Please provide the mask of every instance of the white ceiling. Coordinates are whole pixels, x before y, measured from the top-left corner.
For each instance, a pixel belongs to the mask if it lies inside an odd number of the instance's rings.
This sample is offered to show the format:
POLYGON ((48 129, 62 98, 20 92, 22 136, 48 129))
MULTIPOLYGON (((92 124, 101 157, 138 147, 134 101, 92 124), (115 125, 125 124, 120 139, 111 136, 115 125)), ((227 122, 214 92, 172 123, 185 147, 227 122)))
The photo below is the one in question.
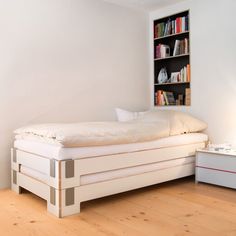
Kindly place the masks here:
POLYGON ((153 10, 169 5, 184 1, 185 0, 104 0, 104 1, 112 3, 123 6, 128 7, 139 9, 148 10, 153 10))

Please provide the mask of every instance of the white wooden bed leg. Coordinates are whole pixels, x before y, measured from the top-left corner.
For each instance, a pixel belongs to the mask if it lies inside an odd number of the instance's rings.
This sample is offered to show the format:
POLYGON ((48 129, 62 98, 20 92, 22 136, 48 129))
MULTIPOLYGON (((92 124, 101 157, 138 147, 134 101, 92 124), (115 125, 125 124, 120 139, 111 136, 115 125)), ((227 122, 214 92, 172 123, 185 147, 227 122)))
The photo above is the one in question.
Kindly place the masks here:
POLYGON ((18 184, 18 173, 20 168, 18 162, 17 164, 17 160, 16 149, 12 148, 11 151, 11 189, 15 192, 19 194, 21 193, 21 188, 18 184))
POLYGON ((72 188, 64 189, 60 191, 52 187, 50 187, 50 196, 47 202, 47 211, 60 218, 62 217, 69 216, 75 214, 79 214, 80 212, 80 203, 78 199, 77 197, 76 199, 77 193, 76 188, 72 188))
POLYGON ((62 217, 68 216, 81 213, 80 212, 80 206, 81 202, 79 200, 78 192, 77 188, 67 188, 62 190, 62 207, 61 209, 62 217))
POLYGON ((18 172, 14 170, 11 170, 11 189, 18 194, 22 193, 21 192, 21 188, 17 183, 17 174, 18 172))
POLYGON ((47 208, 48 212, 49 212, 56 216, 57 217, 61 218, 62 217, 61 212, 61 199, 60 192, 59 190, 52 187, 49 187, 49 199, 47 201, 47 208))
POLYGON ((197 166, 198 160, 198 152, 196 152, 195 163, 195 184, 197 185, 199 183, 198 178, 198 170, 197 166))
POLYGON ((70 160, 66 161, 57 161, 51 160, 50 165, 50 173, 51 183, 53 183, 53 180, 56 180, 56 185, 49 187, 49 195, 48 199, 47 204, 48 211, 58 217, 62 217, 80 213, 80 204, 78 195, 78 191, 73 187, 66 187, 68 180, 72 181, 75 176, 75 168, 74 161, 70 160))
POLYGON ((80 198, 78 188, 79 185, 80 187, 80 176, 78 168, 78 166, 76 165, 74 160, 65 160, 67 161, 62 161, 59 166, 59 168, 61 171, 61 184, 62 188, 61 193, 61 213, 62 217, 80 213, 80 198), (77 187, 71 187, 71 182, 74 181, 74 186, 76 185, 77 187))

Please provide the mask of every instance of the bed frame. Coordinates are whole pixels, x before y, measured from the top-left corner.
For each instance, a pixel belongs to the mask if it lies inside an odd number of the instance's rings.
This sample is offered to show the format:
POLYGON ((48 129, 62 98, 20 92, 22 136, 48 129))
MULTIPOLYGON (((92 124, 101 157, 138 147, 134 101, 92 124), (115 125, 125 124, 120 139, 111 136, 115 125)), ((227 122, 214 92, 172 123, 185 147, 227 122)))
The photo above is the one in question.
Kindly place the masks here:
POLYGON ((205 147, 205 142, 200 143, 164 148, 127 153, 81 159, 61 161, 47 158, 13 148, 11 151, 11 158, 12 188, 15 192, 20 193, 22 188, 26 189, 47 201, 47 210, 58 217, 70 216, 69 215, 80 213, 80 206, 81 202, 135 189, 187 176, 194 174, 194 163, 174 167, 116 179, 84 185, 80 185, 80 177, 84 175, 118 169, 153 163, 157 162, 158 155, 158 161, 163 161, 196 155, 194 150, 205 147), (23 165, 44 173, 46 172, 49 180, 45 183, 21 173, 19 167, 23 165))

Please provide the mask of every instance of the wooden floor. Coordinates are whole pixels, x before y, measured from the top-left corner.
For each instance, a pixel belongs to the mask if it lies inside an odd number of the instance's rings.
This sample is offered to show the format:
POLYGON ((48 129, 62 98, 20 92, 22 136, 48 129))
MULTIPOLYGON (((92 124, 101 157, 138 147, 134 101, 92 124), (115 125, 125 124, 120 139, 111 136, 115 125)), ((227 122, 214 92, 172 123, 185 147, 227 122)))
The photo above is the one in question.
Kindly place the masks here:
POLYGON ((18 195, 9 190, 0 190, 0 235, 7 236, 15 235, 20 236, 36 235, 51 236, 69 235, 84 236, 105 236, 103 235, 115 236, 122 235, 135 236, 146 235, 144 236, 187 235, 216 236, 221 235, 236 236, 236 190, 229 189, 203 184, 195 185, 194 180, 190 178, 183 179, 121 194, 92 201, 82 204, 82 211, 80 215, 59 219, 47 213, 45 201, 29 193, 18 195))

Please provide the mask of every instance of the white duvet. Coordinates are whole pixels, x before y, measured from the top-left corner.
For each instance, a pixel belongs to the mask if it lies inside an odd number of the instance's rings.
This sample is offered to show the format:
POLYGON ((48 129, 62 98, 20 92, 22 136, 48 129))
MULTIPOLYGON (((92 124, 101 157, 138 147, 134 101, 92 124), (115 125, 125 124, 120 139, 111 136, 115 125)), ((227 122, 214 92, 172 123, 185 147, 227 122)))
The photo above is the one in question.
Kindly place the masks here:
POLYGON ((34 125, 30 126, 21 128, 15 131, 16 139, 23 139, 38 140, 43 142, 59 144, 63 145, 65 147, 70 147, 97 146, 104 145, 123 144, 130 143, 143 142, 161 138, 169 136, 170 131, 168 122, 150 122, 146 123, 134 122, 87 122, 89 123, 49 124, 34 125))
POLYGON ((173 111, 160 111, 151 111, 144 114, 135 120, 127 122, 96 122, 60 124, 48 124, 34 125, 18 129, 15 131, 16 139, 21 139, 36 140, 49 143, 59 144, 65 147, 79 147, 100 146, 122 144, 144 142, 158 139, 170 136, 171 135, 177 135, 187 133, 203 131, 207 126, 205 123, 186 113, 173 111))

